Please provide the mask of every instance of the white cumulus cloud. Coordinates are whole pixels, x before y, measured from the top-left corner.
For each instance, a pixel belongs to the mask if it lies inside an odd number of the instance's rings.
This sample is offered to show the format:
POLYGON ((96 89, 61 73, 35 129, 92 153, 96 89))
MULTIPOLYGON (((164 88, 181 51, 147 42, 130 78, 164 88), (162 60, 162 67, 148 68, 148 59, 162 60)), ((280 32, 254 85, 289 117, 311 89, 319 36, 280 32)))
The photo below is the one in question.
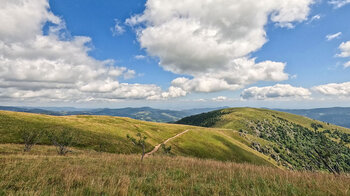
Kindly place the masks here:
POLYGON ((151 56, 157 56, 160 60, 160 65, 166 70, 174 73, 188 75, 192 77, 174 79, 173 85, 188 92, 211 92, 223 90, 235 90, 258 81, 279 81, 288 79, 288 75, 284 71, 285 63, 269 61, 257 62, 250 55, 261 48, 267 41, 265 26, 270 21, 281 27, 293 28, 295 23, 307 21, 311 5, 315 2, 311 0, 287 0, 283 1, 271 0, 256 1, 252 0, 219 0, 215 1, 205 0, 201 1, 191 0, 174 1, 170 0, 148 0, 144 13, 127 19, 126 23, 136 28, 139 42, 151 56))
MULTIPOLYGON (((338 54, 335 56, 340 57, 344 57, 342 58, 350 57, 350 41, 346 41, 348 42, 344 42, 340 44, 339 49, 342 52, 338 54)), ((344 64, 344 68, 346 68, 350 67, 350 61, 349 61, 344 64)))
POLYGON ((347 61, 344 65, 345 68, 349 68, 350 66, 350 60, 348 63, 347 61))
POLYGON ((344 42, 340 44, 339 48, 341 52, 341 53, 336 55, 339 57, 350 57, 350 41, 346 41, 348 42, 344 42))
POLYGON ((277 84, 273 86, 261 87, 253 87, 246 89, 242 92, 241 97, 246 100, 250 99, 261 100, 282 99, 310 99, 311 93, 309 90, 301 87, 295 87, 288 84, 277 84))
POLYGON ((318 86, 314 87, 313 86, 313 91, 314 90, 324 95, 331 96, 336 96, 349 97, 350 95, 350 82, 346 82, 344 83, 332 83, 318 86))
POLYGON ((220 102, 228 100, 228 98, 224 96, 220 96, 218 97, 212 98, 213 101, 220 102))

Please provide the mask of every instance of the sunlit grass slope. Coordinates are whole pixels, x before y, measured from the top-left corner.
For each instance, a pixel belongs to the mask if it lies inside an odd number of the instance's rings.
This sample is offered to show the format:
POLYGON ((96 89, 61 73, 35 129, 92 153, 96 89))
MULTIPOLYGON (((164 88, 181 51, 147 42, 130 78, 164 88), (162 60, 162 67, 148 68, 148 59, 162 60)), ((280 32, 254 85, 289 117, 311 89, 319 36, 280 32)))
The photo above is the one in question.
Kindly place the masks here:
POLYGON ((233 161, 238 163, 251 162, 257 165, 268 165, 268 163, 272 163, 273 165, 277 165, 277 163, 269 157, 264 155, 249 147, 250 146, 247 140, 242 137, 235 131, 215 129, 206 129, 194 128, 180 137, 173 140, 167 143, 167 145, 171 145, 174 153, 178 155, 187 156, 199 157, 200 158, 215 159, 223 161, 233 161))
MULTIPOLYGON (((291 169, 308 170, 327 170, 335 173, 350 172, 350 129, 341 127, 300 116, 266 109, 244 108, 230 108, 187 117, 176 123, 198 126, 229 129, 239 131, 240 135, 249 141, 249 145, 254 149, 268 156, 278 162, 278 164, 291 169)), ((232 137, 232 132, 225 132, 232 137)))
MULTIPOLYGON (((235 131, 228 130, 231 135, 225 134, 224 130, 195 127, 183 125, 156 123, 140 121, 127 118, 100 116, 71 116, 59 117, 43 115, 22 113, 0 111, 0 144, 13 143, 17 144, 22 142, 19 131, 25 129, 36 131, 44 130, 50 132, 54 132, 58 129, 64 129, 69 130, 75 135, 72 146, 84 149, 113 153, 131 154, 135 153, 139 153, 142 151, 125 138, 127 134, 134 136, 139 132, 147 137, 146 151, 150 151, 158 144, 186 130, 191 130, 180 137, 166 145, 172 145, 172 154, 193 157, 205 158, 244 163, 249 163, 257 165, 265 165, 276 166, 276 162, 264 155, 250 148, 247 140, 236 133, 236 137, 231 136, 235 131)), ((50 141, 44 136, 40 144, 50 145, 50 141)))
POLYGON ((250 131, 251 122, 255 122, 260 121, 269 120, 272 122, 278 118, 282 118, 294 123, 308 128, 312 130, 311 124, 316 123, 320 124, 324 127, 319 129, 319 131, 326 130, 326 129, 333 130, 337 129, 341 131, 346 133, 350 133, 350 129, 315 120, 305 117, 288 113, 265 109, 249 108, 230 108, 226 109, 205 113, 184 118, 177 123, 184 124, 189 124, 198 126, 209 127, 214 127, 231 129, 240 130, 242 129, 250 131))
POLYGON ((126 155, 103 153, 78 149, 74 148, 72 153, 65 156, 57 156, 53 147, 49 146, 38 146, 28 153, 22 153, 22 145, 8 144, 0 144, 0 195, 270 195, 350 195, 350 180, 349 176, 304 172, 294 172, 267 167, 199 159, 178 157, 151 156, 141 163, 138 155, 126 155))

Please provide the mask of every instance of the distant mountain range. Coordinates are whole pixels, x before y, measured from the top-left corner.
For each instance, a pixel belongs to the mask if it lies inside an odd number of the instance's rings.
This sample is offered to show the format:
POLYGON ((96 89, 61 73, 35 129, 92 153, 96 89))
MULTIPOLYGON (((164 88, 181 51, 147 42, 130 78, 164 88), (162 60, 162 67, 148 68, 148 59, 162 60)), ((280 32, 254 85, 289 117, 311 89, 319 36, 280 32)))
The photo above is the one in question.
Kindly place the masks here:
MULTIPOLYGON (((111 109, 107 108, 91 109, 68 107, 16 107, 0 106, 0 110, 32 113, 52 115, 56 116, 79 115, 101 115, 114 116, 127 117, 139 120, 149 121, 156 122, 172 122, 177 121, 185 117, 189 116, 208 112, 221 109, 227 108, 229 107, 207 108, 198 108, 183 110, 170 110, 156 109, 148 107, 134 108, 130 108, 111 109)), ((344 127, 350 128, 350 108, 335 107, 333 108, 303 109, 274 109, 274 110, 305 116, 317 120, 330 123, 344 127)))
POLYGON ((330 123, 344 127, 350 128, 350 108, 344 107, 335 107, 333 108, 327 108, 307 109, 274 109, 276 110, 304 116, 321 121, 327 122, 330 123))
POLYGON ((211 111, 225 108, 227 107, 213 108, 199 108, 183 110, 178 111, 174 110, 166 110, 150 108, 150 107, 133 108, 127 107, 129 108, 111 109, 107 108, 93 109, 83 109, 67 107, 40 107, 36 108, 28 107, 18 107, 0 106, 0 110, 32 113, 52 115, 57 116, 80 115, 101 115, 112 116, 127 117, 139 120, 149 121, 156 122, 174 122, 188 116, 194 115, 211 111))

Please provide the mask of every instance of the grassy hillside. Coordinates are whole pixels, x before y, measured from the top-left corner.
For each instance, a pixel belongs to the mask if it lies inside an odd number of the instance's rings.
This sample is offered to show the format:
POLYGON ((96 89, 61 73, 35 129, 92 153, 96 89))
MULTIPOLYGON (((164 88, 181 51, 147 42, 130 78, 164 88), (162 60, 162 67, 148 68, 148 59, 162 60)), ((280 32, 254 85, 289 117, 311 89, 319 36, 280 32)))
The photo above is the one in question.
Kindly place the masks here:
POLYGON ((241 136, 250 141, 250 147, 272 158, 281 165, 293 169, 320 170, 327 170, 333 172, 350 172, 350 130, 345 128, 314 120, 304 117, 286 113, 263 109, 245 108, 230 108, 188 117, 177 122, 181 124, 193 125, 207 127, 212 127, 230 129, 239 131, 241 136))
POLYGON ((22 145, 6 144, 0 144, 0 182, 0 195, 133 195, 345 195, 349 195, 350 189, 350 178, 347 176, 305 172, 294 172, 266 167, 198 159, 177 157, 151 156, 141 164, 137 155, 122 155, 83 150, 74 148, 72 153, 65 157, 57 156, 53 147, 47 146, 41 146, 28 153, 22 153, 22 145))
POLYGON ((214 159, 224 161, 232 161, 238 163, 243 163, 248 162, 253 163, 257 165, 267 165, 272 164, 277 166, 277 162, 266 156, 249 147, 247 140, 242 137, 238 136, 238 132, 234 132, 237 134, 237 137, 231 136, 234 135, 233 131, 228 131, 233 133, 230 135, 225 134, 225 130, 215 129, 206 129, 194 128, 180 137, 177 138, 167 143, 169 145, 173 148, 171 151, 177 155, 185 156, 189 156, 207 159, 214 159))
MULTIPOLYGON (((169 143, 172 147, 172 154, 193 157, 206 158, 243 163, 249 163, 259 165, 277 166, 276 162, 268 157, 248 147, 248 141, 243 137, 238 136, 234 137, 225 133, 220 129, 212 129, 172 124, 155 123, 135 120, 127 118, 100 116, 66 116, 62 117, 23 113, 10 112, 0 111, 0 143, 4 144, 9 143, 24 143, 20 136, 21 130, 43 131, 53 133, 63 129, 69 131, 75 137, 71 146, 79 148, 112 153, 120 153, 125 154, 140 153, 141 149, 134 146, 126 137, 127 134, 135 137, 137 133, 141 133, 147 137, 146 144, 146 151, 150 151, 158 144, 186 130, 191 130, 180 137, 176 138, 175 143, 169 143)), ((51 143, 48 138, 44 136, 40 142, 40 144, 50 145, 51 143)))

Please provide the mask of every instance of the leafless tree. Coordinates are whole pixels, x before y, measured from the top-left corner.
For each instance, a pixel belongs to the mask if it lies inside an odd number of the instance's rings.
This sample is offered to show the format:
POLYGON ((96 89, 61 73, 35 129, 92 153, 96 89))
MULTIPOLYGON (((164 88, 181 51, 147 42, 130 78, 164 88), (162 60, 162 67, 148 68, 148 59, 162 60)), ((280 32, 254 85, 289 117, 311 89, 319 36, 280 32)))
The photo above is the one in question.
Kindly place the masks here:
POLYGON ((37 130, 33 130, 29 128, 24 127, 20 129, 20 134, 25 146, 24 147, 24 152, 29 152, 32 148, 35 145, 40 141, 42 134, 42 132, 37 130))
POLYGON ((69 152, 71 152, 68 148, 72 143, 74 138, 72 132, 66 129, 59 128, 47 134, 50 140, 56 147, 57 151, 59 155, 65 155, 69 152))
POLYGON ((142 135, 141 133, 137 133, 137 139, 132 137, 128 135, 127 134, 127 139, 129 139, 134 145, 142 148, 142 152, 141 161, 142 162, 145 155, 145 148, 146 142, 144 141, 148 138, 147 137, 142 135))

